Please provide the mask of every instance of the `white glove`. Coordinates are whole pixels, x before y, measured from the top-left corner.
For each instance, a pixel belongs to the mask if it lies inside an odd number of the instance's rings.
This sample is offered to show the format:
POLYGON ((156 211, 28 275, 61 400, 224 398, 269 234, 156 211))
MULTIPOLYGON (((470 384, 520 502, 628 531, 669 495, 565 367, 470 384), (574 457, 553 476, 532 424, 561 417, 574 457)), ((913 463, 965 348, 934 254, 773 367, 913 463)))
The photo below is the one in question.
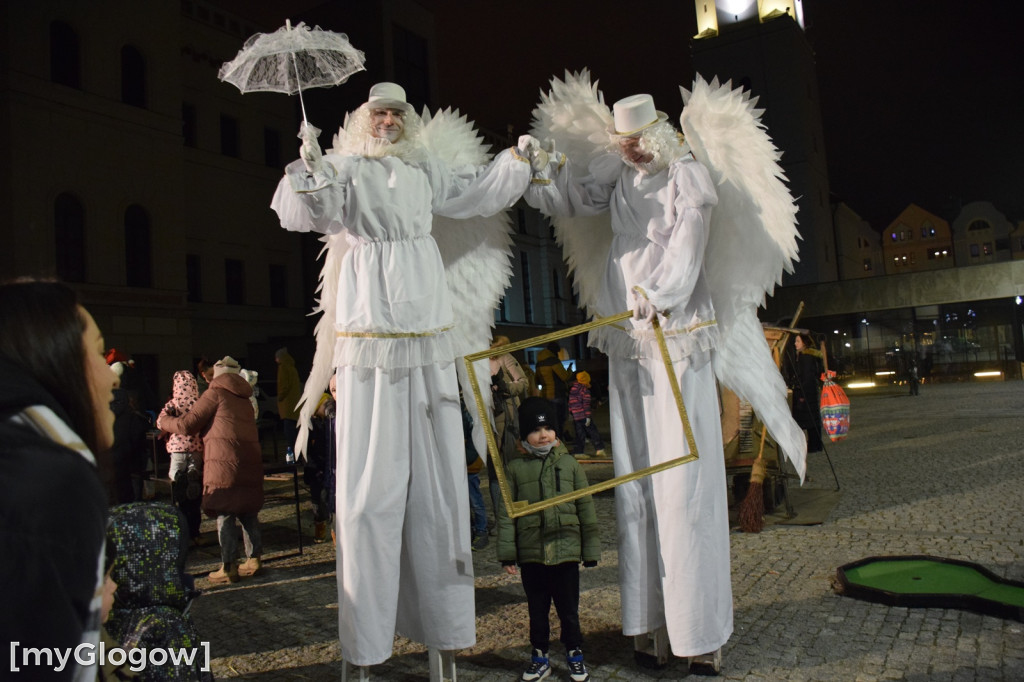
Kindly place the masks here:
POLYGON ((590 418, 586 418, 585 421, 585 426, 590 426, 591 420, 590 418))
POLYGON ((643 321, 650 322, 654 319, 658 312, 654 306, 643 293, 634 290, 634 295, 633 318, 638 321, 643 321))
POLYGON ((311 173, 315 173, 322 169, 322 154, 319 145, 316 141, 305 141, 301 146, 299 152, 307 171, 311 173))
POLYGON ((322 169, 322 152, 317 140, 320 130, 304 121, 300 126, 298 137, 304 141, 299 151, 301 157, 308 172, 315 173, 322 169))
POLYGON ((531 135, 524 135, 519 138, 517 145, 523 156, 529 159, 531 167, 534 172, 540 172, 548 165, 549 157, 548 152, 544 150, 540 141, 531 135))

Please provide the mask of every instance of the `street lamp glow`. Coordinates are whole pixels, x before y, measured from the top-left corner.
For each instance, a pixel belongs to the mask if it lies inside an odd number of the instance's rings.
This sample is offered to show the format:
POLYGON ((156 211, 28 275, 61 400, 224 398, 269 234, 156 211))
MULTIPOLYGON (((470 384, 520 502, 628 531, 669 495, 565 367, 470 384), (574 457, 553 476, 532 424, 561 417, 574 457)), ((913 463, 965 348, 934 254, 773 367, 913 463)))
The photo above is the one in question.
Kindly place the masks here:
POLYGON ((874 387, 875 383, 872 381, 864 381, 860 382, 852 382, 847 384, 847 388, 853 389, 860 388, 865 388, 874 387))
POLYGON ((1002 376, 1002 371, 978 371, 980 372, 975 372, 973 376, 978 377, 985 377, 1002 376))

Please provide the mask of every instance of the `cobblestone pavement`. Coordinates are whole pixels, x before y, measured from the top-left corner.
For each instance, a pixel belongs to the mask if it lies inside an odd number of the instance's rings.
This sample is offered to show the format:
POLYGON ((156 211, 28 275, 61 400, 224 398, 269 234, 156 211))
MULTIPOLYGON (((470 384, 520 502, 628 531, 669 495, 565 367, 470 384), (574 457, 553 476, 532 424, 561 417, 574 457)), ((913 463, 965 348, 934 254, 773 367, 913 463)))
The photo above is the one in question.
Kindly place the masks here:
MULTIPOLYGON (((889 607, 838 595, 832 587, 837 566, 874 555, 925 554, 975 562, 1005 578, 1024 580, 1024 382, 1015 382, 924 385, 916 398, 895 387, 853 395, 851 436, 827 447, 841 486, 839 502, 819 526, 769 524, 761 534, 731 532, 735 632, 724 649, 721 680, 1024 680, 1024 623, 954 609, 889 607)), ((274 559, 275 553, 294 553, 297 537, 288 479, 270 483, 268 504, 262 513, 269 561, 263 574, 226 587, 211 587, 204 578, 196 582, 206 592, 191 607, 199 631, 209 643, 216 677, 261 680, 340 680, 340 655, 337 637, 337 600, 332 543, 307 546, 302 554, 274 559)), ((516 680, 528 656, 527 613, 519 578, 505 575, 494 559, 493 547, 475 554, 478 645, 457 654, 459 681, 516 680)), ((593 680, 676 680, 688 676, 680 658, 656 672, 635 666, 631 642, 620 631, 613 501, 610 491, 596 497, 600 516, 606 521, 601 565, 582 571, 581 619, 587 642, 585 653, 593 680)), ((420 680, 428 678, 428 659, 422 646, 397 637, 392 659, 370 669, 373 680, 420 680)), ((810 455, 808 488, 832 489, 836 485, 824 454, 810 455)), ((197 573, 217 567, 215 547, 194 551, 189 569, 197 573)), ((552 680, 568 679, 563 659, 554 656, 552 680)), ((592 482, 611 473, 606 465, 587 465, 592 482)), ((303 521, 308 543, 313 520, 304 504, 303 521)))

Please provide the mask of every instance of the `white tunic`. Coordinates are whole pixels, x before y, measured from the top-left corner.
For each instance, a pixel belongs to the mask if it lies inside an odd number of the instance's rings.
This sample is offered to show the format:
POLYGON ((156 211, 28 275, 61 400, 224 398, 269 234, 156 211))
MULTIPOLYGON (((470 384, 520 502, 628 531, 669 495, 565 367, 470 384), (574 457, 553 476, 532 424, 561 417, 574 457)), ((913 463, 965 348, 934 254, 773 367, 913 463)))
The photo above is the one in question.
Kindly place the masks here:
POLYGON ((395 633, 445 651, 475 644, 475 617, 466 471, 459 395, 450 334, 453 314, 442 261, 431 232, 433 214, 459 218, 493 214, 512 205, 529 182, 529 164, 507 150, 487 167, 452 169, 431 158, 409 163, 397 157, 325 156, 323 171, 310 175, 299 161, 289 166, 271 204, 286 229, 344 235, 349 247, 342 259, 337 299, 335 364, 338 368, 337 576, 342 657, 355 665, 372 665, 390 658, 395 633))
MULTIPOLYGON (((598 301, 598 314, 605 317, 633 307, 632 288, 639 285, 658 310, 670 313, 662 322, 700 459, 616 488, 623 629, 626 635, 642 634, 666 625, 674 655, 689 656, 712 652, 726 643, 733 629, 726 488, 717 388, 710 358, 718 336, 703 265, 710 213, 718 198, 706 169, 691 158, 678 159, 653 176, 636 172, 613 153, 594 160, 586 177, 575 176, 569 163, 546 182, 532 184, 526 200, 550 215, 572 217, 610 211, 613 237, 598 301)), ((689 451, 658 348, 648 322, 631 320, 620 327, 604 327, 591 334, 590 344, 609 354, 612 444, 617 477, 682 455, 689 451)))

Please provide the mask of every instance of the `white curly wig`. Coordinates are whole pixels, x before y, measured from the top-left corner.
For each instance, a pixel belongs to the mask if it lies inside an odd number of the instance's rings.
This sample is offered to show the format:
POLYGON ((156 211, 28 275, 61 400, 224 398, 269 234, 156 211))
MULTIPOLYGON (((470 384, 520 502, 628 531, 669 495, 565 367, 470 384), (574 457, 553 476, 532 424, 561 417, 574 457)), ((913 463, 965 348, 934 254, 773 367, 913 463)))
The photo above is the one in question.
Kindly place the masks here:
MULTIPOLYGON (((639 145, 642 150, 652 154, 653 158, 649 163, 637 164, 632 162, 623 156, 623 161, 641 173, 654 174, 664 169, 676 159, 686 154, 688 150, 684 143, 683 137, 669 121, 663 121, 654 124, 647 128, 639 135, 640 141, 639 145)), ((621 136, 612 134, 610 138, 609 150, 621 155, 620 141, 630 136, 621 136)))

